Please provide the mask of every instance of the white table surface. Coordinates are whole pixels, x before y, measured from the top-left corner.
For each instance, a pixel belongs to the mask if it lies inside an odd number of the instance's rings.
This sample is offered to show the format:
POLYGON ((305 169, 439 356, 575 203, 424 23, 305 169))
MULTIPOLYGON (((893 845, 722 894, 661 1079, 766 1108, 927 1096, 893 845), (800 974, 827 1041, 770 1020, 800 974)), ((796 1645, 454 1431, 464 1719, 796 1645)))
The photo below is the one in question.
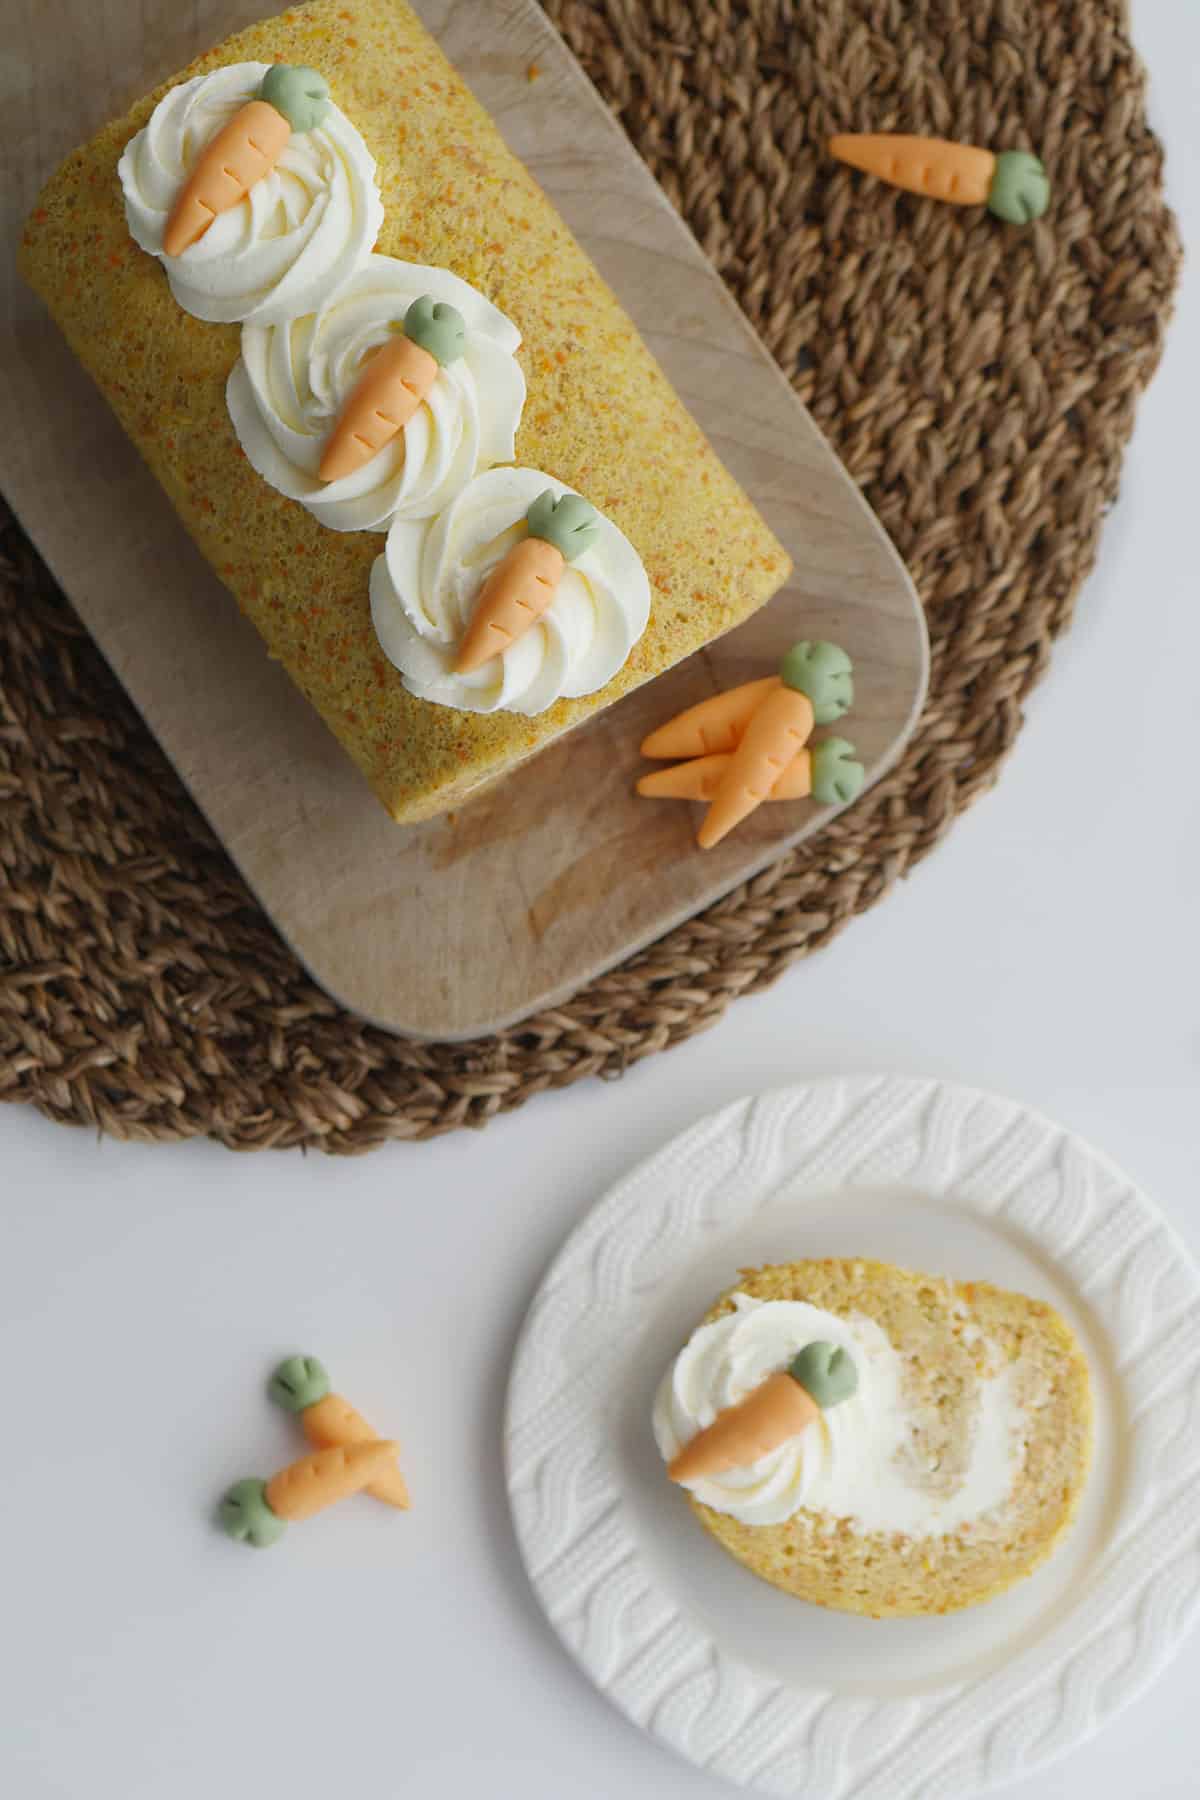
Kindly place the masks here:
MULTIPOLYGON (((487 1130, 346 1162, 289 1153, 236 1158, 208 1143, 150 1149, 98 1141, 19 1108, 0 1109, 0 1356, 5 1393, 0 1470, 0 1791, 13 1800, 206 1800, 280 1794, 299 1800, 353 1793, 465 1800, 481 1792, 526 1800, 698 1800, 735 1791, 677 1761, 608 1707, 561 1652, 527 1588, 510 1525, 499 1448, 506 1368, 527 1302, 564 1233, 627 1166, 708 1110, 783 1080, 830 1072, 893 1070, 950 1076, 1026 1099, 1103 1146, 1156 1196, 1200 1253, 1200 1027, 1196 948, 1200 909, 1200 595, 1194 412, 1200 385, 1200 270, 1190 268, 1160 376, 1145 400, 1100 561, 1000 785, 898 892, 764 996, 737 1004, 713 1032, 625 1077, 546 1097, 487 1130), (368 1416, 401 1437, 415 1504, 408 1517, 365 1505, 297 1530, 269 1557, 232 1548, 209 1527, 212 1503, 226 1481, 285 1461, 296 1438, 261 1393, 272 1359, 297 1347, 317 1351, 368 1416)), ((1150 1694, 1071 1758, 1007 1791, 1026 1800, 1194 1797, 1199 1635, 1150 1694)), ((1193 0, 1138 0, 1135 33, 1153 75, 1152 114, 1168 145, 1168 187, 1190 243, 1200 245, 1200 6, 1193 0)))

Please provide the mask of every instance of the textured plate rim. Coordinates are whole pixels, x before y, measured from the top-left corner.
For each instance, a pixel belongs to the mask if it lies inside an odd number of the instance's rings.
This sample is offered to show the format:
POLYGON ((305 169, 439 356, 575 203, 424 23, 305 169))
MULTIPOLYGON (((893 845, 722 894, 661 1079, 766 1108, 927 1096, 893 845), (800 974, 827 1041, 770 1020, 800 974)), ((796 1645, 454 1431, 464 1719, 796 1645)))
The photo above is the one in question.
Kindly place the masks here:
POLYGON ((518 1544, 536 1595, 562 1642, 592 1680, 628 1717, 693 1763, 738 1784, 794 1800, 962 1800, 1027 1775, 1076 1747, 1147 1688, 1185 1637, 1200 1604, 1200 1269, 1159 1208, 1098 1149, 1022 1103, 942 1080, 862 1075, 805 1083, 737 1101, 679 1134, 607 1192, 568 1237, 536 1293, 514 1352, 504 1428, 507 1480, 518 1544), (1111 1533, 1082 1597, 1058 1626, 980 1678, 916 1697, 858 1697, 777 1679, 727 1652, 645 1569, 610 1437, 580 1429, 581 1402, 603 1384, 602 1333, 581 1332, 587 1313, 634 1297, 642 1310, 677 1276, 678 1247, 702 1229, 733 1228, 761 1210, 783 1172, 829 1189, 900 1181, 1019 1231, 1048 1256, 1122 1346, 1116 1372, 1128 1411, 1128 1477, 1111 1533), (573 1370, 568 1345, 590 1342, 581 1370, 573 1370))

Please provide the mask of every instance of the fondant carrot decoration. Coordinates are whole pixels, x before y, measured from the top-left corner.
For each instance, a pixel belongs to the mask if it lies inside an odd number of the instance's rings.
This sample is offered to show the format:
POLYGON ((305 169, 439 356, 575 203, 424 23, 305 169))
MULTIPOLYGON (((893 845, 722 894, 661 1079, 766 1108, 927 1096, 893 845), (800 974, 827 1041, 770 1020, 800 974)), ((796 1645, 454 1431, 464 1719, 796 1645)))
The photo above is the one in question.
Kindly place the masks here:
POLYGON ((683 1447, 667 1467, 671 1480, 685 1484, 751 1464, 801 1433, 824 1411, 851 1397, 857 1390, 857 1369, 847 1350, 819 1340, 806 1345, 787 1368, 769 1376, 743 1399, 721 1412, 683 1447))
POLYGON ((455 664, 456 673, 471 673, 523 636, 550 607, 566 564, 574 561, 594 543, 598 535, 598 515, 594 507, 579 495, 567 492, 556 499, 552 489, 547 489, 530 505, 526 517, 527 534, 514 543, 483 584, 469 625, 461 642, 455 664))
POLYGON ((200 238, 218 215, 232 209, 273 169, 293 133, 303 133, 320 126, 329 108, 328 86, 323 77, 311 68, 276 64, 264 76, 257 96, 245 104, 201 151, 174 204, 164 232, 163 247, 165 254, 177 257, 200 238))
MULTIPOLYGON (((330 1391, 330 1381, 324 1366, 314 1356, 294 1356, 279 1364, 269 1383, 270 1396, 283 1408, 298 1415, 306 1437, 319 1449, 379 1442, 379 1435, 350 1403, 330 1391)), ((409 1508, 408 1488, 398 1466, 386 1465, 367 1485, 366 1491, 373 1497, 400 1509, 409 1508)))
POLYGON ((277 1517, 290 1521, 303 1520, 364 1488, 399 1452, 395 1441, 377 1440, 372 1442, 330 1447, 300 1459, 277 1473, 265 1483, 264 1498, 277 1517))
POLYGON ((647 797, 705 798, 711 804, 697 836, 701 848, 711 848, 764 800, 802 797, 810 792, 823 804, 846 803, 860 792, 866 774, 846 739, 829 739, 809 753, 806 746, 814 724, 828 724, 845 714, 853 699, 852 664, 842 648, 819 640, 795 644, 781 662, 779 675, 739 686, 685 711, 643 740, 642 753, 657 757, 704 754, 679 767, 641 778, 637 791, 647 797))
POLYGON ((780 675, 772 675, 725 690, 685 710, 649 734, 640 745, 642 755, 652 759, 699 757, 721 752, 730 753, 737 748, 747 724, 761 702, 780 685, 780 675))
POLYGON ((1006 222, 1025 223, 1042 216, 1049 204, 1050 184, 1041 160, 1027 151, 995 152, 942 139, 890 134, 842 134, 829 139, 829 151, 834 158, 907 191, 961 205, 984 205, 1006 222))
POLYGON ((393 1442, 380 1440, 324 1449, 298 1460, 264 1482, 253 1477, 234 1484, 222 1499, 220 1513, 223 1530, 234 1539, 251 1543, 254 1547, 268 1547, 280 1538, 288 1522, 305 1519, 368 1486, 396 1456, 399 1447, 393 1442))
POLYGON ((763 700, 746 726, 740 742, 718 784, 697 836, 700 848, 712 848, 767 798, 776 782, 805 745, 813 727, 813 709, 805 692, 783 683, 763 700))
MULTIPOLYGON (((732 759, 731 753, 717 752, 655 770, 639 779, 635 788, 639 795, 649 798, 673 798, 711 803, 732 759)), ((804 748, 782 771, 765 798, 772 802, 805 798, 812 792, 812 752, 804 748)))
MULTIPOLYGON (((766 799, 771 803, 812 797, 823 805, 848 804, 861 790, 866 775, 862 764, 856 761, 854 745, 842 737, 831 737, 799 752, 778 778, 766 799)), ((712 800, 733 758, 727 753, 717 753, 652 771, 637 782, 637 794, 650 798, 671 798, 707 802, 712 800)))
POLYGON ((413 301, 405 315, 402 332, 373 352, 345 403, 327 443, 319 467, 319 478, 330 483, 351 474, 373 458, 407 425, 431 391, 440 369, 462 356, 465 345, 465 322, 456 307, 426 294, 413 301))
MULTIPOLYGON (((653 769, 638 782, 637 791, 645 800, 712 800, 734 758, 729 752, 717 750, 712 756, 693 756, 690 762, 672 763, 668 769, 653 769)), ((802 749, 783 771, 767 796, 767 800, 806 800, 812 792, 812 751, 802 749)))

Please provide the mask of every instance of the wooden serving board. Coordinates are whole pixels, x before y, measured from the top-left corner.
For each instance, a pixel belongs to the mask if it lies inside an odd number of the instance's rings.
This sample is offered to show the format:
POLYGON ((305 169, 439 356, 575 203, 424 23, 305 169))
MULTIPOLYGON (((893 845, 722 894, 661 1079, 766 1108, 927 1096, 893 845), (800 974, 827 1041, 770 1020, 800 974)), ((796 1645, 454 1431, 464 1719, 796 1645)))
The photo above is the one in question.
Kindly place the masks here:
POLYGON ((639 742, 652 724, 720 687, 767 672, 797 636, 833 637, 853 654, 858 699, 846 726, 874 780, 896 759, 920 711, 929 660, 923 620, 910 579, 873 515, 598 95, 532 0, 418 0, 418 10, 612 284, 685 400, 794 557, 791 585, 745 626, 585 725, 452 816, 416 828, 393 825, 338 745, 244 622, 13 264, 15 240, 40 184, 69 150, 200 51, 264 13, 268 0, 152 0, 106 8, 98 31, 95 0, 42 0, 9 16, 0 79, 0 159, 5 170, 0 285, 10 325, 0 345, 0 394, 9 429, 0 443, 0 485, 272 919, 318 982, 347 1006, 395 1033, 455 1039, 489 1032, 559 1000, 763 867, 829 816, 810 802, 765 807, 712 853, 694 848, 695 808, 634 798, 639 742))

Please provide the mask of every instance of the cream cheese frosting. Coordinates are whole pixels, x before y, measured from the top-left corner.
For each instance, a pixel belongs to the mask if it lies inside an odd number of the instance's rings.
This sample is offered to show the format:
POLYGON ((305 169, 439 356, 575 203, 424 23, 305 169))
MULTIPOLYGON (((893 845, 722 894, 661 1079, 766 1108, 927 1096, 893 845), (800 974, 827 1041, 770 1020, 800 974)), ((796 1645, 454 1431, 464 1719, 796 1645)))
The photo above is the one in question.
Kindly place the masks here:
POLYGON ((455 654, 485 580, 520 535, 528 506, 549 487, 557 497, 573 491, 551 476, 530 468, 495 468, 476 477, 432 522, 396 521, 372 570, 370 589, 373 623, 384 654, 401 672, 406 689, 416 697, 465 711, 538 714, 561 698, 579 697, 604 686, 620 670, 650 617, 650 586, 644 567, 632 545, 611 521, 599 515, 597 541, 564 569, 552 603, 540 621, 502 653, 468 675, 454 673, 455 654))
POLYGON ((760 1301, 738 1292, 731 1312, 697 1329, 662 1380, 653 1407, 653 1431, 661 1454, 667 1462, 723 1409, 740 1401, 773 1372, 786 1367, 805 1344, 820 1339, 844 1347, 854 1358, 858 1374, 857 1393, 815 1420, 805 1431, 752 1464, 687 1484, 698 1501, 751 1527, 780 1524, 802 1509, 851 1523, 852 1529, 930 1538, 1003 1508, 1022 1465, 1027 1421, 1014 1396, 1012 1364, 980 1379, 968 1457, 962 1476, 949 1492, 930 1483, 913 1450, 919 1420, 906 1404, 903 1360, 876 1322, 861 1315, 843 1318, 800 1301, 760 1301))
POLYGON ((130 233, 142 248, 162 261, 176 301, 202 321, 268 323, 311 312, 368 257, 384 219, 374 161, 358 131, 333 104, 317 129, 292 135, 274 168, 228 211, 217 215, 202 237, 176 257, 163 251, 163 235, 175 201, 200 152, 245 103, 255 98, 269 63, 247 62, 225 66, 176 86, 159 102, 146 126, 126 146, 118 167, 130 233))
POLYGON ((393 520, 426 520, 446 506, 479 470, 513 459, 526 384, 515 354, 521 340, 514 324, 468 283, 444 269, 373 254, 316 313, 267 325, 249 324, 243 329, 241 353, 227 385, 227 405, 240 443, 254 469, 278 491, 304 505, 321 523, 335 530, 385 530, 393 520), (361 467, 336 481, 322 482, 317 474, 324 446, 371 353, 389 340, 414 299, 426 294, 456 306, 466 325, 465 354, 439 369, 430 391, 402 433, 361 467))

